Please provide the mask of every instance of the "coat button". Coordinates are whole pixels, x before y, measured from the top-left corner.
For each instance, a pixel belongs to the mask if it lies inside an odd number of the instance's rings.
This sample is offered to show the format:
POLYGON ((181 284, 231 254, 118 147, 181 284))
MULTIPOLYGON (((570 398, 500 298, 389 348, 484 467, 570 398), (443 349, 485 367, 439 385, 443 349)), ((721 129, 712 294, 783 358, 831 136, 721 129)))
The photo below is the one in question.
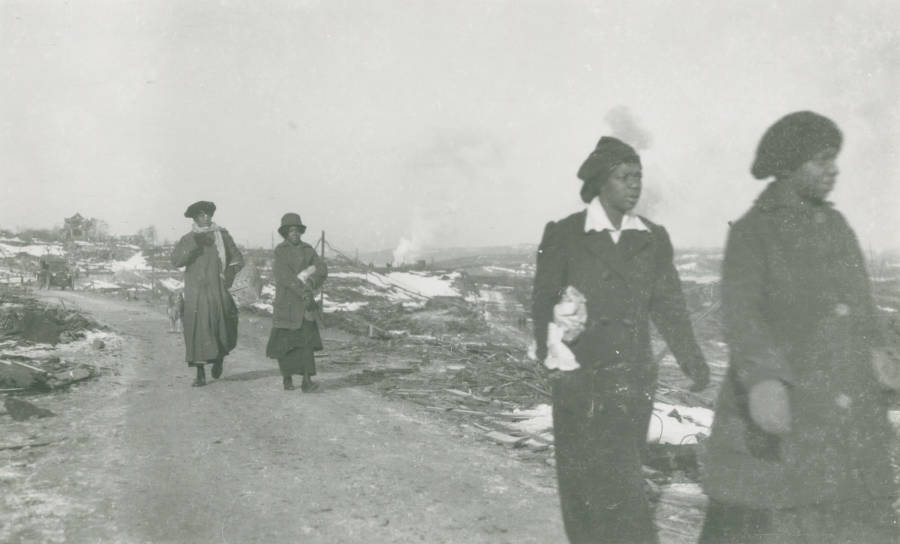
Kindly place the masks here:
POLYGON ((841 317, 846 316, 850 313, 850 309, 848 305, 841 303, 835 304, 834 311, 835 315, 841 317))

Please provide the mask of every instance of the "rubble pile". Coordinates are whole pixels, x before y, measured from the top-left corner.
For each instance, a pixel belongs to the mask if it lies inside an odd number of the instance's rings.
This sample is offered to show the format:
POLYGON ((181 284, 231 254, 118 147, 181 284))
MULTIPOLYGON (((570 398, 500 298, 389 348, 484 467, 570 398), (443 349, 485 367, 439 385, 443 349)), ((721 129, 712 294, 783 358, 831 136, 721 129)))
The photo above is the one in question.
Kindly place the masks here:
POLYGON ((92 349, 105 349, 105 343, 101 338, 104 327, 81 314, 61 306, 46 305, 27 297, 4 292, 0 298, 0 390, 7 392, 26 390, 44 391, 59 388, 97 375, 100 371, 87 365, 73 363, 55 354, 55 347, 80 342, 89 343, 92 349))

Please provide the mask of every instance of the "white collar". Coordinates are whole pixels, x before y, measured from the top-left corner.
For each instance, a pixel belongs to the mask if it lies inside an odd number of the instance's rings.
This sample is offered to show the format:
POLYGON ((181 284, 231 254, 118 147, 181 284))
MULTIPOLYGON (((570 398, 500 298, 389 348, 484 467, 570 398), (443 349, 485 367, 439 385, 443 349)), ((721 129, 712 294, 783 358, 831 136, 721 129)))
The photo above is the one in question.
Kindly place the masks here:
POLYGON ((586 233, 594 230, 598 232, 602 232, 606 230, 613 232, 618 232, 629 230, 650 231, 649 227, 636 215, 630 213, 624 214, 620 229, 616 229, 610 220, 598 198, 599 197, 595 197, 586 207, 586 217, 584 229, 586 233))

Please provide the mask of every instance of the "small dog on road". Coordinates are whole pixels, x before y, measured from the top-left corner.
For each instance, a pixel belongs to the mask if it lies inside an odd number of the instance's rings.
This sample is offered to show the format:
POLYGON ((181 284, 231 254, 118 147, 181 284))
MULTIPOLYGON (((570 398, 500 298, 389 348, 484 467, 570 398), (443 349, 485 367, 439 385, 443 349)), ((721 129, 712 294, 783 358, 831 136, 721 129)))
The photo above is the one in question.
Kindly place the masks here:
POLYGON ((183 291, 171 292, 168 297, 167 312, 170 324, 169 333, 178 333, 183 332, 182 318, 184 311, 184 298, 183 291))

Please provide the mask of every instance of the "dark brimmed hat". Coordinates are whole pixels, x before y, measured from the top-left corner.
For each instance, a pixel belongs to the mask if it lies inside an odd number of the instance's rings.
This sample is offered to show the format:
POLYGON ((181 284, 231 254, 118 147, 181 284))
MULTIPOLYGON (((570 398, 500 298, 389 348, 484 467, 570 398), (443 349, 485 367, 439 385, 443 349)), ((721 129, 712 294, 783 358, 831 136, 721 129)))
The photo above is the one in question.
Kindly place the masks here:
POLYGON ((215 213, 216 207, 215 203, 208 201, 197 201, 188 207, 184 214, 185 217, 193 219, 201 212, 206 212, 207 215, 211 216, 215 213))
POLYGON ((635 163, 640 164, 640 159, 637 153, 631 146, 616 138, 607 136, 602 136, 596 146, 578 170, 578 178, 586 182, 590 181, 596 178, 608 175, 611 170, 619 164, 628 163, 635 163))
POLYGON ((767 129, 759 142, 751 172, 756 179, 765 179, 786 172, 794 171, 824 149, 833 148, 840 150, 842 143, 842 133, 835 123, 828 118, 811 111, 797 111, 784 116, 767 129))
POLYGON ((307 227, 303 224, 300 216, 295 213, 285 213, 281 219, 281 225, 278 229, 279 234, 283 237, 286 237, 288 228, 292 226, 300 227, 301 233, 305 232, 307 227))

